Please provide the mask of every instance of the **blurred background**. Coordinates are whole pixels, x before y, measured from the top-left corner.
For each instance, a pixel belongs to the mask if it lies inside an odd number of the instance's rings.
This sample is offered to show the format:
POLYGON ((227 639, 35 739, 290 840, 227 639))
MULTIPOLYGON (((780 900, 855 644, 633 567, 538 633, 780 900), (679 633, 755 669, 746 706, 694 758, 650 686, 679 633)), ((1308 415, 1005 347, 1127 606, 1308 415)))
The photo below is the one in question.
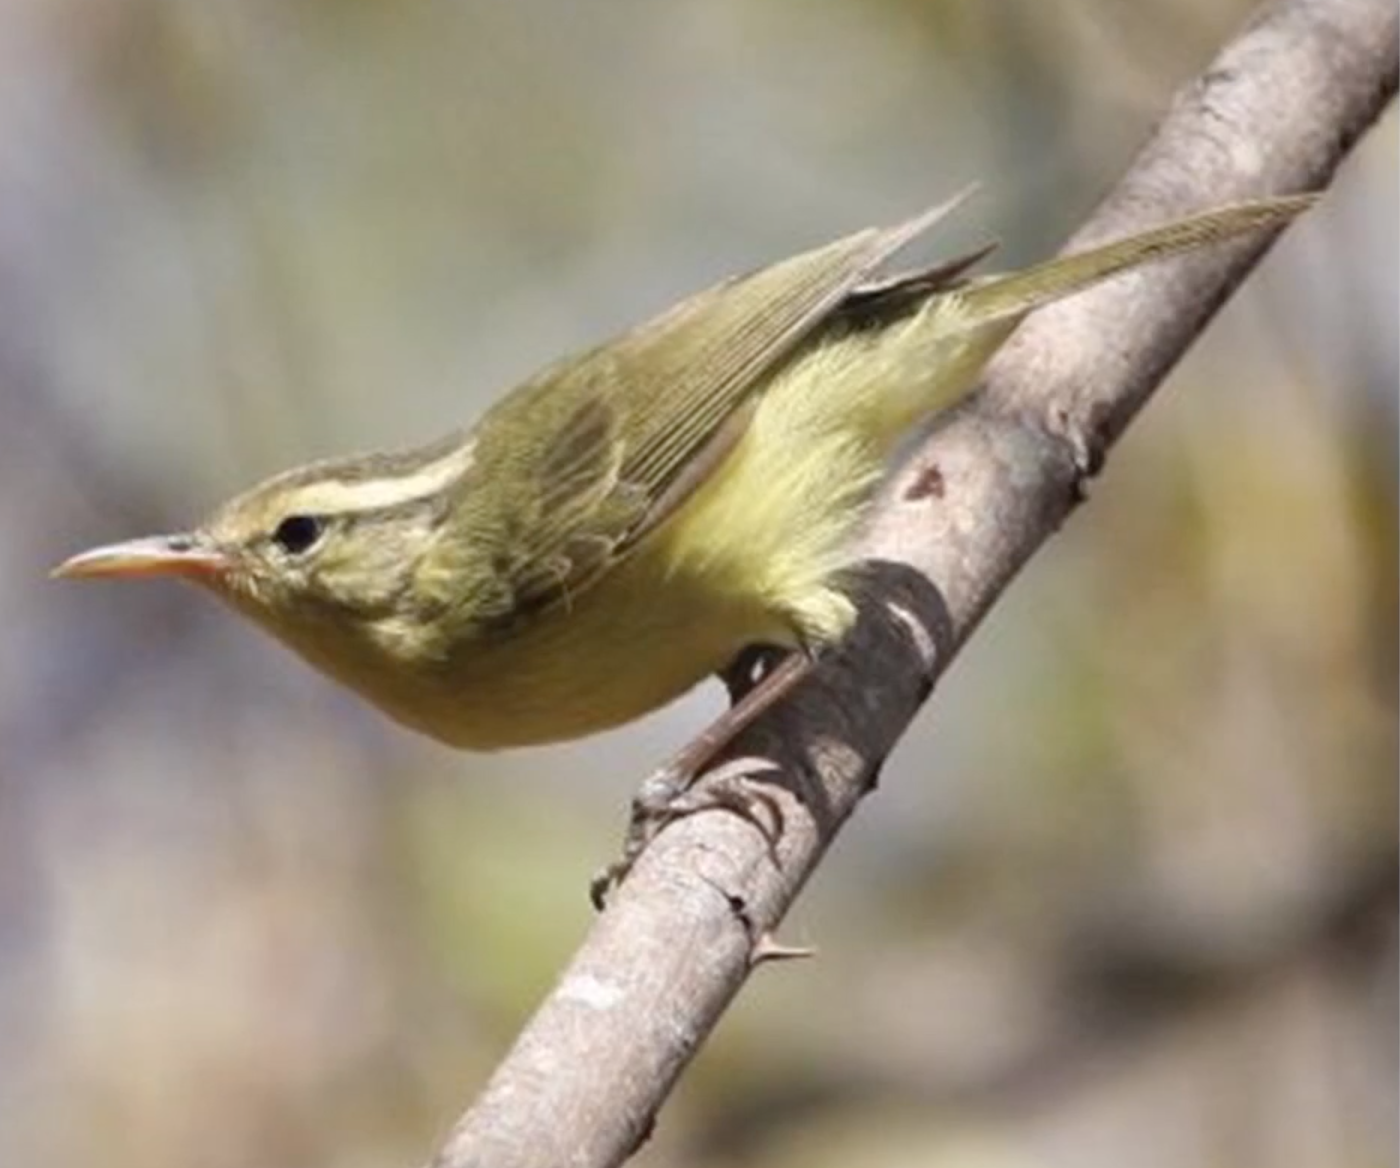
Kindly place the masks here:
MULTIPOLYGON (((456 755, 391 726, 202 595, 171 585, 78 586, 44 579, 53 562, 92 543, 187 525, 235 489, 311 457, 424 441, 462 422, 531 370, 723 275, 930 204, 977 178, 984 192, 940 241, 948 249, 996 234, 1008 266, 1052 252, 1123 168, 1173 92, 1248 14, 1243 0, 922 0, 429 3, 424 0, 3 0, 0 4, 0 1008, 0 1164, 26 1166, 345 1168, 418 1164, 472 1096, 590 923, 586 880, 614 851, 632 785, 720 706, 717 689, 597 741, 502 756, 456 755)), ((1203 340, 1121 446, 1085 507, 1008 593, 950 674, 785 928, 821 958, 760 971, 678 1090, 640 1163, 657 1167, 1383 1165, 1396 1157, 1396 128, 1393 113, 1203 340)))

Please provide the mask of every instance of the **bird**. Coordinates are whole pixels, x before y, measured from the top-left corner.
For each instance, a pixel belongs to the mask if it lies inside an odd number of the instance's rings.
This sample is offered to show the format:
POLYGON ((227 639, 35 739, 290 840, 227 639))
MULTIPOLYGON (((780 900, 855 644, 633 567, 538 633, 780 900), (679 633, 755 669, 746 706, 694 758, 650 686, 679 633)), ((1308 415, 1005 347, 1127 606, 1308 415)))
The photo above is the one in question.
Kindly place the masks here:
POLYGON ((326 459, 279 474, 230 499, 192 530, 110 544, 69 558, 53 571, 69 578, 176 577, 200 586, 402 724, 456 748, 493 750, 576 738, 628 722, 673 700, 756 644, 793 651, 789 668, 780 666, 646 786, 634 805, 622 871, 667 821, 717 803, 747 813, 751 798, 695 798, 692 781, 717 750, 848 633, 857 615, 850 574, 851 546, 898 441, 912 426, 962 398, 974 387, 989 358, 1030 311, 1147 262, 1283 225, 1313 203, 1312 194, 1265 198, 1218 207, 1009 274, 972 275, 991 247, 880 280, 882 266, 961 203, 966 193, 892 227, 865 229, 702 291, 627 332, 546 367, 487 409, 475 424, 415 449, 326 459))

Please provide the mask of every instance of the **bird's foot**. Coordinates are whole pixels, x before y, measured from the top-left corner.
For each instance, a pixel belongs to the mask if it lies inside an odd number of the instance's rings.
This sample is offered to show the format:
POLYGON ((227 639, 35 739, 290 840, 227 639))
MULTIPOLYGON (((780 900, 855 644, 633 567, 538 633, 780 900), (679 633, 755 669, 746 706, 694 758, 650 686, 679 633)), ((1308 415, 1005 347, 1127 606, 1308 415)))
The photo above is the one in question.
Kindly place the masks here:
POLYGON ((595 909, 602 911, 610 894, 622 883, 642 853, 665 827, 681 819, 709 810, 728 810, 759 830, 772 852, 783 831, 784 818, 780 804, 771 792, 759 788, 758 775, 778 769, 775 764, 752 758, 737 758, 710 771, 702 784, 696 783, 697 774, 681 767, 681 757, 650 775, 634 797, 621 855, 595 875, 590 886, 590 897, 595 909))
POLYGON ((775 662, 770 654, 738 659, 737 674, 729 679, 738 700, 667 764, 646 780, 634 798, 621 857, 594 877, 589 890, 594 907, 602 909, 609 894, 622 882, 646 847, 668 824, 708 809, 729 810, 759 828, 772 850, 784 827, 781 810, 771 791, 755 791, 755 776, 778 769, 775 764, 742 757, 705 773, 707 768, 747 726, 791 691, 814 670, 815 658, 809 653, 791 653, 775 662), (704 772, 704 782, 696 782, 704 772))

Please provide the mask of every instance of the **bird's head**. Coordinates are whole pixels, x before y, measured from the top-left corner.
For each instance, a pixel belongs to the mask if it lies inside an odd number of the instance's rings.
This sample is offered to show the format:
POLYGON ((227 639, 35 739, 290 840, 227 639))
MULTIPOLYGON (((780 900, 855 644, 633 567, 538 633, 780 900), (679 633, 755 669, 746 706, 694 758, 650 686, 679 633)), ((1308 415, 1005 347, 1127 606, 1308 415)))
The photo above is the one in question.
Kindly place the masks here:
POLYGON ((56 576, 74 578, 131 578, 172 577, 190 580, 219 596, 319 666, 344 677, 348 663, 414 651, 415 615, 422 607, 414 591, 418 565, 431 548, 460 481, 472 464, 472 444, 460 436, 408 454, 353 457, 326 461, 280 474, 231 499, 193 530, 114 543, 72 557, 53 570, 56 576))

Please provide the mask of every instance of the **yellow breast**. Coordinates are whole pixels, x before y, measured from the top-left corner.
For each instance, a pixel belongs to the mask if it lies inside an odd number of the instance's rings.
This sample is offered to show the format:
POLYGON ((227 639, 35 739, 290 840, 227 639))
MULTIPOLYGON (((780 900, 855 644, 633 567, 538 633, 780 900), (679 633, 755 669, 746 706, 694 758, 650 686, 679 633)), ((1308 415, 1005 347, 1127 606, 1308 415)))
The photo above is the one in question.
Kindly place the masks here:
POLYGON ((746 434, 712 478, 668 521, 584 592, 501 638, 461 645, 445 663, 407 678, 360 672, 348 680, 399 721, 455 746, 485 750, 573 738, 630 721, 673 700, 724 666, 746 645, 827 642, 838 638, 854 618, 854 607, 832 580, 865 497, 880 473, 882 450, 853 437, 848 427, 800 430, 766 398, 746 434), (376 675, 389 684, 384 689, 365 687, 376 675))

